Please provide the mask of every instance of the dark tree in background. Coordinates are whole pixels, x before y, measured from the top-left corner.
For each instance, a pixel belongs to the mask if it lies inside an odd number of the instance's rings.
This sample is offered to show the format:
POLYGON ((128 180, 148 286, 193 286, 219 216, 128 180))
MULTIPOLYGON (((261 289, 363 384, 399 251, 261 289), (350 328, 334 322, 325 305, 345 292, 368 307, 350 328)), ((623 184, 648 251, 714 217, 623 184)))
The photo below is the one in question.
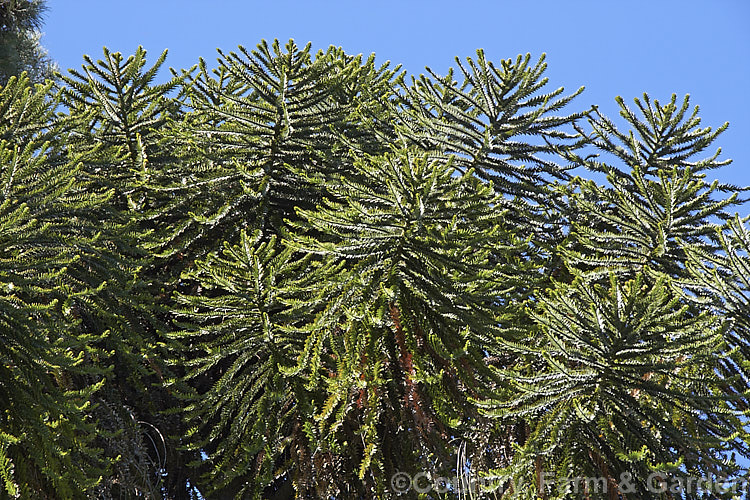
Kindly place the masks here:
POLYGON ((47 52, 40 44, 40 29, 43 23, 43 14, 47 8, 45 0, 0 0, 0 84, 5 84, 10 76, 27 71, 33 82, 40 82, 52 76, 55 66, 47 52))

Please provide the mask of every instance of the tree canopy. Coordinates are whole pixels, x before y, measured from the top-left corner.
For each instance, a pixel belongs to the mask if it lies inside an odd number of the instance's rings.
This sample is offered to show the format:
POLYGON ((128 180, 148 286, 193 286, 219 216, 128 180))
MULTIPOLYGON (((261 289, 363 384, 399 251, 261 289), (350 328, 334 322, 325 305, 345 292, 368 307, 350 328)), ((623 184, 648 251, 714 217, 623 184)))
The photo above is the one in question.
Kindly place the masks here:
POLYGON ((481 49, 442 76, 430 69, 418 77, 336 47, 314 52, 310 45, 266 43, 222 53, 213 69, 203 60, 157 84, 167 51, 150 64, 142 47, 129 56, 108 51, 47 83, 34 83, 35 74, 11 75, 0 89, 0 442, 0 498, 485 498, 706 498, 734 498, 738 490, 718 488, 719 481, 743 481, 750 452, 747 432, 750 307, 750 235, 741 208, 744 188, 707 180, 709 171, 729 165, 713 147, 726 125, 704 128, 688 96, 660 101, 644 94, 629 105, 619 96, 620 120, 577 106, 582 92, 549 87, 544 56, 492 61, 481 49), (419 488, 416 478, 458 478, 448 487, 419 488), (685 478, 714 480, 702 489, 679 482, 685 478))

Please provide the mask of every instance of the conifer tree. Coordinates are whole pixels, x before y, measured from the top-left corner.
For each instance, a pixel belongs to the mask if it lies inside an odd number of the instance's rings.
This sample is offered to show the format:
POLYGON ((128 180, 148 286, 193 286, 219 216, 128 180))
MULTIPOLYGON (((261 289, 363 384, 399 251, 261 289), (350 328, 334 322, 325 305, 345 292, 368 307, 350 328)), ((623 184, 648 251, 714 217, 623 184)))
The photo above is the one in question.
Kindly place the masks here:
MULTIPOLYGON (((564 488, 566 478, 598 477, 607 479, 606 491, 591 492, 591 498, 618 498, 618 494, 648 497, 653 488, 647 480, 655 470, 666 477, 683 474, 692 477, 735 475, 739 465, 728 460, 737 446, 737 433, 742 427, 742 412, 736 407, 748 394, 726 395, 723 386, 731 381, 721 376, 720 358, 728 350, 722 335, 729 323, 708 312, 692 316, 689 305, 681 305, 682 298, 670 290, 667 276, 661 276, 650 286, 643 269, 627 282, 611 273, 607 284, 601 285, 583 273, 570 285, 562 284, 531 314, 542 336, 528 343, 507 343, 507 347, 526 356, 524 365, 501 371, 506 382, 496 404, 488 404, 493 414, 506 419, 523 418, 530 425, 530 434, 511 466, 496 473, 552 498, 566 498, 583 485, 571 484, 564 488), (537 476, 539 468, 550 476, 549 485, 558 484, 546 491, 543 480, 537 476)), ((683 498, 702 498, 693 491, 683 498)))
MULTIPOLYGON (((11 77, 0 94, 0 498, 399 498, 390 481, 395 473, 484 476, 490 480, 479 495, 507 498, 703 498, 694 490, 655 494, 649 477, 741 475, 740 458, 748 459, 749 243, 746 219, 728 212, 741 204, 739 187, 706 181, 710 172, 729 163, 705 152, 725 128, 701 128, 697 110, 673 96, 665 105, 644 95, 631 110, 618 98, 628 132, 597 111, 562 113, 577 94, 546 90, 544 58, 532 65, 530 56, 493 63, 480 51, 443 77, 431 71, 408 82, 398 69, 332 47, 325 51, 276 42, 220 53, 215 71, 204 61, 157 84, 166 52, 149 65, 142 47, 129 57, 109 51, 53 82, 34 86, 29 76, 11 77), (573 166, 607 175, 603 184, 569 176, 573 166), (595 483, 564 482, 569 477, 603 478, 595 483)), ((467 492, 454 489, 424 498, 465 498, 467 492)))
POLYGON ((184 328, 173 335, 183 341, 182 357, 193 391, 184 393, 186 416, 191 427, 189 446, 205 455, 197 470, 205 476, 191 478, 205 494, 226 497, 238 495, 255 498, 280 487, 285 479, 293 478, 296 488, 314 490, 316 485, 305 478, 315 476, 314 468, 305 455, 310 446, 305 435, 304 423, 314 411, 315 400, 322 399, 303 379, 286 377, 281 369, 302 355, 310 332, 308 325, 325 306, 327 297, 318 290, 320 283, 326 283, 342 266, 321 265, 284 247, 275 236, 265 239, 259 229, 252 234, 242 231, 237 245, 226 244, 222 254, 212 254, 204 261, 199 261, 191 275, 200 285, 200 293, 193 295, 178 295, 180 325, 184 328))
POLYGON ((188 253, 199 258, 217 248, 210 243, 217 240, 235 242, 242 229, 261 229, 266 237, 275 234, 285 225, 284 219, 295 219, 295 206, 312 208, 328 193, 320 180, 334 172, 346 169, 350 161, 342 138, 363 148, 378 147, 357 120, 364 114, 378 113, 375 100, 387 97, 394 71, 375 67, 373 58, 350 57, 336 47, 313 55, 309 44, 301 49, 291 40, 283 49, 276 40, 272 45, 264 42, 251 52, 241 46, 238 53, 220 54, 219 67, 211 73, 202 60, 197 74, 186 86, 189 111, 174 128, 174 137, 186 153, 180 166, 172 170, 161 186, 179 193, 181 201, 190 205, 169 207, 171 213, 190 213, 193 217, 180 217, 167 240, 166 255, 188 253))
POLYGON ((27 72, 32 81, 39 83, 53 76, 55 65, 50 58, 47 52, 40 44, 41 33, 39 31, 43 23, 43 16, 46 9, 45 0, 5 0, 0 5, 0 85, 5 85, 11 76, 19 76, 23 72, 27 72))
POLYGON ((62 117, 63 138, 69 152, 87 155, 81 167, 81 176, 95 192, 111 192, 110 202, 88 215, 103 222, 102 233, 107 245, 99 251, 95 265, 88 268, 89 279, 105 284, 95 301, 80 308, 87 318, 86 328, 93 334, 108 332, 104 346, 112 355, 113 373, 99 400, 98 418, 109 428, 120 433, 119 439, 108 439, 105 450, 120 457, 109 484, 102 485, 98 494, 116 496, 144 490, 154 497, 163 486, 175 491, 187 490, 186 460, 179 449, 180 418, 163 412, 177 403, 163 385, 170 376, 165 360, 163 333, 168 329, 170 301, 165 298, 175 275, 151 254, 159 245, 156 228, 169 222, 159 217, 164 207, 174 203, 172 193, 150 189, 174 161, 174 146, 163 139, 162 129, 181 112, 180 99, 168 96, 183 79, 176 77, 163 84, 154 85, 153 81, 166 58, 165 50, 150 68, 146 66, 146 51, 139 47, 130 57, 104 49, 103 59, 96 61, 85 55, 82 68, 60 76, 61 96, 68 112, 62 117))
MULTIPOLYGON (((727 344, 733 349, 722 367, 727 376, 727 380, 722 387, 728 395, 744 394, 747 389, 746 374, 750 368, 750 348, 748 335, 750 303, 749 297, 750 287, 748 268, 748 250, 750 250, 750 237, 746 225, 746 220, 736 215, 725 226, 716 229, 716 237, 722 249, 718 252, 709 252, 699 249, 688 249, 688 269, 692 278, 688 281, 697 300, 701 302, 702 306, 728 321, 731 326, 725 335, 727 344), (742 376, 733 385, 731 377, 742 376)), ((735 403, 739 409, 747 411, 747 401, 741 399, 735 403)))
POLYGON ((47 495, 79 496, 97 484, 106 472, 108 459, 96 447, 97 429, 91 417, 91 398, 101 389, 103 368, 86 362, 103 356, 96 344, 96 336, 82 334, 74 309, 76 301, 88 301, 96 291, 69 272, 89 249, 96 245, 96 232, 85 213, 106 201, 104 196, 86 192, 77 178, 80 157, 66 157, 60 143, 47 141, 54 126, 54 101, 49 99, 51 84, 33 86, 25 74, 11 79, 0 90, 0 206, 0 319, 0 384, 2 416, 0 422, 0 496, 43 497, 47 495))
POLYGON ((549 189, 554 181, 569 179, 568 167, 560 164, 552 153, 573 152, 580 148, 584 139, 575 132, 573 125, 587 114, 581 112, 564 115, 556 115, 583 91, 583 86, 568 96, 561 87, 548 92, 544 54, 532 66, 530 54, 500 61, 499 66, 488 60, 483 50, 478 50, 476 59, 456 60, 460 82, 455 80, 453 67, 442 78, 430 69, 403 89, 404 98, 399 101, 397 120, 406 134, 423 149, 455 157, 455 167, 462 172, 472 169, 479 178, 492 182, 497 193, 503 195, 512 206, 509 216, 529 234, 534 234, 538 245, 555 245, 562 236, 563 220, 551 201, 556 192, 549 189))
POLYGON ((689 96, 685 97, 679 108, 674 94, 666 106, 644 94, 643 100, 634 99, 639 113, 633 112, 619 97, 620 113, 631 128, 628 132, 621 131, 615 123, 597 111, 590 120, 592 144, 606 156, 599 162, 593 155, 584 159, 570 154, 574 162, 592 171, 606 174, 609 186, 601 186, 592 181, 576 180, 573 184, 579 191, 573 197, 570 209, 578 215, 572 226, 571 249, 567 256, 575 266, 615 268, 631 272, 645 266, 674 277, 685 277, 686 247, 712 252, 718 248, 715 236, 716 225, 730 218, 727 208, 740 203, 736 192, 727 196, 722 193, 738 191, 738 187, 705 180, 706 172, 726 165, 730 162, 718 160, 720 150, 705 158, 698 158, 726 128, 728 123, 715 130, 700 127, 697 106, 689 116, 689 96))
MULTIPOLYGON (((448 437, 471 427, 473 413, 466 396, 481 391, 492 377, 484 361, 486 351, 494 342, 497 314, 488 304, 512 295, 526 275, 509 275, 503 265, 517 264, 525 242, 501 224, 505 212, 494 209, 498 203, 490 185, 483 185, 469 172, 455 177, 452 161, 429 160, 413 150, 397 150, 386 155, 355 162, 356 180, 341 176, 339 192, 348 193, 341 202, 330 201, 319 210, 300 212, 321 237, 299 239, 296 246, 349 264, 350 272, 341 276, 339 297, 332 300, 317 334, 328 336, 334 364, 326 381, 328 398, 317 417, 319 435, 332 449, 343 440, 350 441, 345 432, 364 432, 363 449, 353 448, 348 453, 362 457, 358 475, 378 491, 379 475, 389 476, 406 465, 427 470, 453 461, 448 437), (500 262, 492 262, 491 251, 506 258, 500 262)), ((308 358, 298 368, 307 370, 308 358)))
POLYGON ((716 195, 739 188, 705 181, 705 171, 728 164, 717 160, 719 152, 701 160, 697 158, 727 126, 715 130, 700 128, 696 108, 690 116, 687 96, 679 108, 674 95, 666 106, 646 96, 635 102, 640 114, 633 113, 620 98, 621 115, 633 129, 625 133, 596 110, 590 119, 592 144, 605 154, 603 162, 562 151, 566 157, 590 170, 607 174, 608 187, 589 180, 574 179, 568 188, 570 233, 558 250, 566 272, 558 277, 555 293, 528 304, 531 315, 542 334, 519 342, 523 332, 511 327, 504 334, 509 349, 522 354, 512 368, 500 371, 510 384, 494 399, 498 411, 493 414, 505 420, 523 418, 529 425, 524 451, 517 456, 518 463, 498 471, 505 477, 524 478, 531 491, 542 490, 540 471, 552 468, 558 480, 583 469, 589 476, 607 477, 610 498, 625 492, 618 483, 627 473, 632 494, 648 495, 648 471, 705 476, 722 470, 731 477, 738 465, 724 462, 733 452, 746 453, 741 423, 746 406, 746 358, 736 350, 737 340, 728 316, 699 297, 707 290, 696 284, 687 264, 689 260, 698 268, 720 249, 721 221, 729 218, 726 208, 739 203, 737 192, 718 200, 716 195), (685 333, 660 333, 659 325, 636 326, 650 318, 669 318, 670 327, 691 326, 685 333), (644 397, 644 386, 657 382, 663 386, 658 397, 644 397), (657 376, 663 362, 674 363, 667 371, 679 375, 679 381, 657 376), (617 403, 614 391, 639 398, 617 403), (650 428, 659 430, 651 439, 642 432, 650 428), (653 359, 628 359, 646 354, 658 356, 653 359), (646 309, 660 304, 665 308, 657 313, 646 309), (693 441, 672 444, 688 436, 693 441), (703 415, 693 422, 689 415, 703 415))

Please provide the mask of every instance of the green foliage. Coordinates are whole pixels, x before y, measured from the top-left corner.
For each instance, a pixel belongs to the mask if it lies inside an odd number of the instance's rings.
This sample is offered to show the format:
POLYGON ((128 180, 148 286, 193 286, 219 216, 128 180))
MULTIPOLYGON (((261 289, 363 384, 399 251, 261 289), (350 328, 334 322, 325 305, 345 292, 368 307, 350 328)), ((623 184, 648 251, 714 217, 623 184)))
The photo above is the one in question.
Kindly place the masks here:
POLYGON ((40 29, 42 25, 44 12, 47 8, 45 0, 5 0, 0 5, 0 85, 6 85, 11 76, 17 76, 26 71, 34 82, 42 82, 46 79, 52 77, 55 67, 44 48, 39 44, 41 36, 40 29))
POLYGON ((74 303, 91 295, 95 291, 76 280, 68 271, 81 258, 80 251, 93 245, 97 236, 83 216, 87 210, 106 200, 93 194, 84 194, 75 177, 79 167, 76 157, 65 161, 56 144, 45 142, 45 121, 51 117, 53 105, 46 101, 51 85, 32 87, 26 75, 12 79, 0 91, 0 102, 6 111, 0 123, 0 245, 3 251, 0 261, 0 386, 2 415, 0 419, 0 476, 3 480, 0 492, 28 497, 36 496, 49 489, 65 496, 75 496, 99 482, 107 463, 92 443, 97 435, 88 411, 92 396, 101 386, 101 380, 75 384, 75 378, 90 379, 88 370, 103 371, 102 367, 83 367, 85 358, 99 356, 91 337, 77 335, 77 322, 72 310, 74 303))
POLYGON ((518 460, 541 459, 557 478, 581 476, 613 478, 633 477, 631 493, 647 496, 649 491, 646 479, 652 471, 680 473, 696 477, 735 473, 736 465, 723 462, 742 428, 742 413, 733 407, 747 395, 729 396, 722 390, 727 378, 718 376, 719 360, 727 351, 722 334, 728 324, 707 312, 694 316, 670 290, 667 277, 661 277, 651 286, 640 272, 635 278, 624 282, 612 274, 606 286, 599 285, 582 275, 571 284, 560 284, 532 315, 540 335, 534 343, 507 345, 524 356, 524 364, 499 372, 507 382, 495 403, 486 404, 493 414, 503 418, 523 418, 531 423, 531 431, 518 460), (573 454, 576 470, 564 459, 573 454))
POLYGON ((573 185, 579 190, 573 198, 571 210, 582 216, 572 223, 572 252, 567 254, 575 265, 633 270, 646 266, 674 277, 685 277, 686 247, 712 252, 717 249, 714 233, 721 221, 729 219, 726 208, 739 203, 736 193, 722 199, 715 199, 722 193, 737 188, 705 180, 705 171, 727 165, 729 161, 717 161, 720 150, 707 158, 697 159, 725 128, 727 124, 714 131, 709 128, 699 128, 698 107, 688 117, 689 97, 685 97, 681 106, 677 107, 675 94, 665 106, 645 95, 643 101, 634 99, 640 115, 636 114, 618 98, 622 116, 634 130, 623 132, 610 120, 597 112, 589 121, 592 128, 593 145, 604 154, 604 162, 597 161, 590 156, 585 159, 569 154, 573 161, 593 171, 607 174, 608 186, 601 186, 591 181, 576 180, 573 185), (606 163, 611 159, 617 163, 606 163))
MULTIPOLYGON (((728 379, 723 388, 727 394, 745 393, 747 385, 745 381, 749 369, 750 349, 748 342, 750 335, 750 278, 748 256, 750 252, 750 236, 742 218, 735 216, 721 229, 716 229, 716 235, 721 247, 721 252, 710 252, 700 249, 691 249, 688 255, 688 267, 691 277, 690 284, 697 298, 703 302, 704 306, 718 316, 726 319, 731 326, 725 334, 727 344, 734 349, 735 354, 722 362, 722 368, 728 379), (735 384, 730 382, 736 378, 735 384)), ((738 409, 749 409, 743 400, 737 403, 738 409)))
POLYGON ((533 235, 537 245, 543 247, 553 246, 561 240, 564 222, 555 202, 555 191, 549 189, 554 181, 570 178, 566 168, 558 163, 562 152, 575 152, 586 140, 574 131, 573 124, 586 115, 580 112, 561 116, 556 114, 582 92, 583 88, 565 97, 563 87, 545 93, 548 79, 542 75, 547 68, 544 55, 532 66, 530 55, 501 61, 499 66, 487 60, 483 50, 478 50, 476 60, 467 57, 465 64, 456 58, 461 82, 455 81, 453 68, 442 78, 427 67, 428 75, 422 75, 402 90, 394 118, 401 126, 402 133, 424 150, 454 157, 454 167, 462 173, 472 169, 477 177, 493 183, 494 189, 506 199, 510 210, 507 216, 527 235, 533 235))
POLYGON ((580 113, 564 116, 554 116, 584 89, 563 97, 564 88, 559 88, 547 93, 541 92, 549 80, 542 77, 546 67, 543 56, 535 65, 530 66, 530 55, 518 56, 516 60, 502 60, 499 67, 487 60, 483 51, 478 49, 476 61, 468 58, 465 64, 456 59, 463 82, 454 81, 452 68, 445 77, 440 77, 428 68, 429 76, 421 75, 407 91, 404 107, 413 113, 407 113, 404 119, 410 134, 418 144, 456 156, 456 167, 462 171, 473 169, 480 178, 492 181, 497 192, 514 197, 526 198, 546 195, 543 188, 550 178, 566 178, 564 170, 548 157, 551 142, 577 139, 572 130, 566 132, 565 127, 585 115, 580 113), (537 143, 526 142, 531 138, 539 139, 537 143))
POLYGON ((222 490, 236 489, 241 496, 261 497, 264 489, 276 476, 287 473, 294 468, 309 469, 309 463, 297 454, 309 446, 301 429, 306 414, 310 414, 312 395, 301 381, 285 377, 282 369, 302 354, 309 331, 306 325, 325 304, 316 288, 338 270, 329 266, 318 266, 308 257, 301 257, 281 245, 275 236, 264 242, 259 230, 252 235, 242 232, 238 245, 225 244, 222 256, 212 254, 207 260, 198 262, 192 276, 201 284, 196 295, 178 295, 178 317, 190 320, 175 336, 183 341, 186 378, 194 383, 195 394, 186 394, 186 413, 194 440, 192 446, 207 454, 208 476, 211 486, 206 493, 223 497, 222 490))
POLYGON ((210 73, 202 59, 198 73, 187 85, 188 113, 173 129, 173 139, 180 144, 185 157, 156 190, 167 189, 179 194, 176 203, 166 209, 177 222, 167 236, 166 254, 187 253, 201 258, 214 240, 235 241, 240 231, 260 229, 266 234, 277 232, 283 227, 285 218, 295 218, 295 206, 313 208, 327 192, 319 180, 333 172, 345 170, 350 162, 339 136, 363 148, 372 148, 373 141, 354 119, 360 114, 373 112, 373 104, 363 100, 364 95, 374 100, 387 90, 394 71, 375 67, 373 58, 352 57, 335 48, 313 55, 309 45, 300 50, 291 40, 283 50, 277 41, 271 46, 264 42, 251 52, 240 46, 239 53, 220 54, 219 67, 210 73))
MULTIPOLYGON (((597 111, 562 113, 579 92, 547 91, 544 58, 532 65, 530 55, 494 64, 481 51, 442 78, 430 70, 409 82, 396 69, 333 47, 323 52, 276 41, 220 55, 214 70, 204 60, 157 85, 166 51, 150 66, 141 47, 130 57, 108 51, 52 83, 33 86, 29 76, 10 77, 0 91, 0 495, 40 498, 245 498, 397 498, 390 481, 395 473, 494 477, 481 494, 553 499, 575 497, 580 484, 556 489, 543 478, 600 477, 608 492, 587 490, 588 498, 659 498, 648 486, 649 474, 741 477, 740 458, 750 459, 747 437, 750 281, 746 219, 728 213, 742 189, 705 180, 709 171, 729 164, 704 153, 724 129, 702 128, 687 99, 661 104, 645 95, 632 111, 618 98, 628 131, 597 111), (603 184, 569 176, 572 166, 607 175, 603 184)), ((672 498, 699 498, 695 492, 672 492, 672 498)), ((465 492, 448 491, 443 498, 463 498, 465 492)))
POLYGON ((163 84, 151 85, 166 57, 166 49, 151 68, 143 70, 146 63, 146 51, 139 47, 134 54, 126 59, 120 54, 104 49, 104 60, 94 61, 88 56, 84 56, 83 72, 71 69, 69 75, 60 77, 63 102, 69 110, 67 144, 76 150, 90 151, 94 146, 103 152, 86 164, 85 169, 92 179, 101 183, 106 187, 115 189, 117 202, 137 212, 143 212, 149 207, 142 189, 150 177, 159 173, 169 154, 169 147, 158 144, 160 136, 159 131, 179 110, 179 103, 167 97, 181 79, 175 78, 163 84))
POLYGON ((371 488, 403 467, 430 469, 432 460, 448 461, 447 437, 470 425, 472 410, 466 396, 481 391, 491 377, 483 359, 495 341, 497 316, 490 305, 511 295, 524 277, 508 274, 525 244, 502 226, 504 211, 499 210, 491 186, 482 184, 469 172, 456 177, 451 161, 432 161, 409 150, 397 150, 390 154, 354 161, 352 176, 341 176, 334 191, 344 194, 341 201, 328 201, 316 211, 299 211, 316 237, 298 237, 294 246, 346 265, 350 272, 337 275, 337 290, 315 327, 331 337, 313 341, 318 351, 305 355, 298 369, 315 375, 327 347, 332 353, 327 380, 327 401, 316 416, 320 431, 333 450, 354 430, 363 433, 366 443, 378 443, 363 449, 358 475, 365 480, 372 473, 371 488), (505 261, 492 262, 501 255, 505 261))
POLYGON ((183 79, 175 78, 164 84, 151 84, 166 57, 165 51, 151 67, 146 67, 146 51, 140 48, 129 58, 104 49, 104 60, 94 61, 87 56, 82 71, 71 70, 69 76, 61 76, 61 98, 67 112, 60 116, 60 126, 69 154, 84 155, 80 173, 90 191, 112 193, 109 202, 89 211, 88 216, 99 220, 102 242, 79 272, 90 281, 104 285, 93 300, 79 306, 87 332, 96 335, 108 332, 101 346, 110 354, 111 381, 100 394, 96 415, 103 427, 114 434, 101 444, 109 455, 120 457, 111 475, 97 490, 97 495, 108 496, 132 495, 139 490, 152 497, 160 495, 160 488, 184 489, 188 480, 182 464, 191 458, 180 455, 175 446, 167 446, 169 428, 180 434, 180 416, 163 414, 165 410, 175 405, 173 394, 162 385, 170 375, 166 362, 166 341, 161 334, 167 330, 170 303, 165 297, 175 274, 149 254, 159 243, 155 228, 169 222, 159 218, 163 208, 173 203, 173 195, 149 188, 153 178, 162 176, 174 160, 174 146, 163 138, 162 130, 172 118, 180 114, 180 102, 167 96, 183 79))

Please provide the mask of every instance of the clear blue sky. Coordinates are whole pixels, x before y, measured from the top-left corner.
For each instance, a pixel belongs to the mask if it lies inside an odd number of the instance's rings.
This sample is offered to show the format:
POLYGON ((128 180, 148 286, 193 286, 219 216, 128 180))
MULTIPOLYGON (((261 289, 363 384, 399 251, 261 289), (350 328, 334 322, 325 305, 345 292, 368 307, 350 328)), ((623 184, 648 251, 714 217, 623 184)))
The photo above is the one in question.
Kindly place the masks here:
POLYGON ((723 150, 722 158, 733 158, 734 164, 715 174, 721 181, 750 186, 750 0, 553 1, 376 1, 261 1, 131 0, 122 2, 99 0, 49 0, 42 42, 62 69, 81 66, 83 53, 99 59, 103 46, 129 55, 141 44, 153 59, 165 48, 170 49, 166 65, 181 69, 193 65, 201 56, 211 63, 215 58, 215 49, 232 50, 239 44, 252 49, 261 39, 295 40, 300 46, 310 41, 316 49, 336 45, 351 53, 376 53, 378 60, 402 64, 410 73, 419 74, 426 65, 443 75, 455 57, 473 56, 477 48, 483 48, 491 59, 503 59, 530 52, 534 57, 546 52, 551 89, 562 85, 571 91, 583 85, 587 88, 570 109, 584 109, 595 103, 608 115, 616 114, 615 96, 622 95, 628 102, 645 92, 662 101, 689 93, 692 104, 701 106, 702 125, 716 127, 728 120, 731 128, 716 142, 723 150))

